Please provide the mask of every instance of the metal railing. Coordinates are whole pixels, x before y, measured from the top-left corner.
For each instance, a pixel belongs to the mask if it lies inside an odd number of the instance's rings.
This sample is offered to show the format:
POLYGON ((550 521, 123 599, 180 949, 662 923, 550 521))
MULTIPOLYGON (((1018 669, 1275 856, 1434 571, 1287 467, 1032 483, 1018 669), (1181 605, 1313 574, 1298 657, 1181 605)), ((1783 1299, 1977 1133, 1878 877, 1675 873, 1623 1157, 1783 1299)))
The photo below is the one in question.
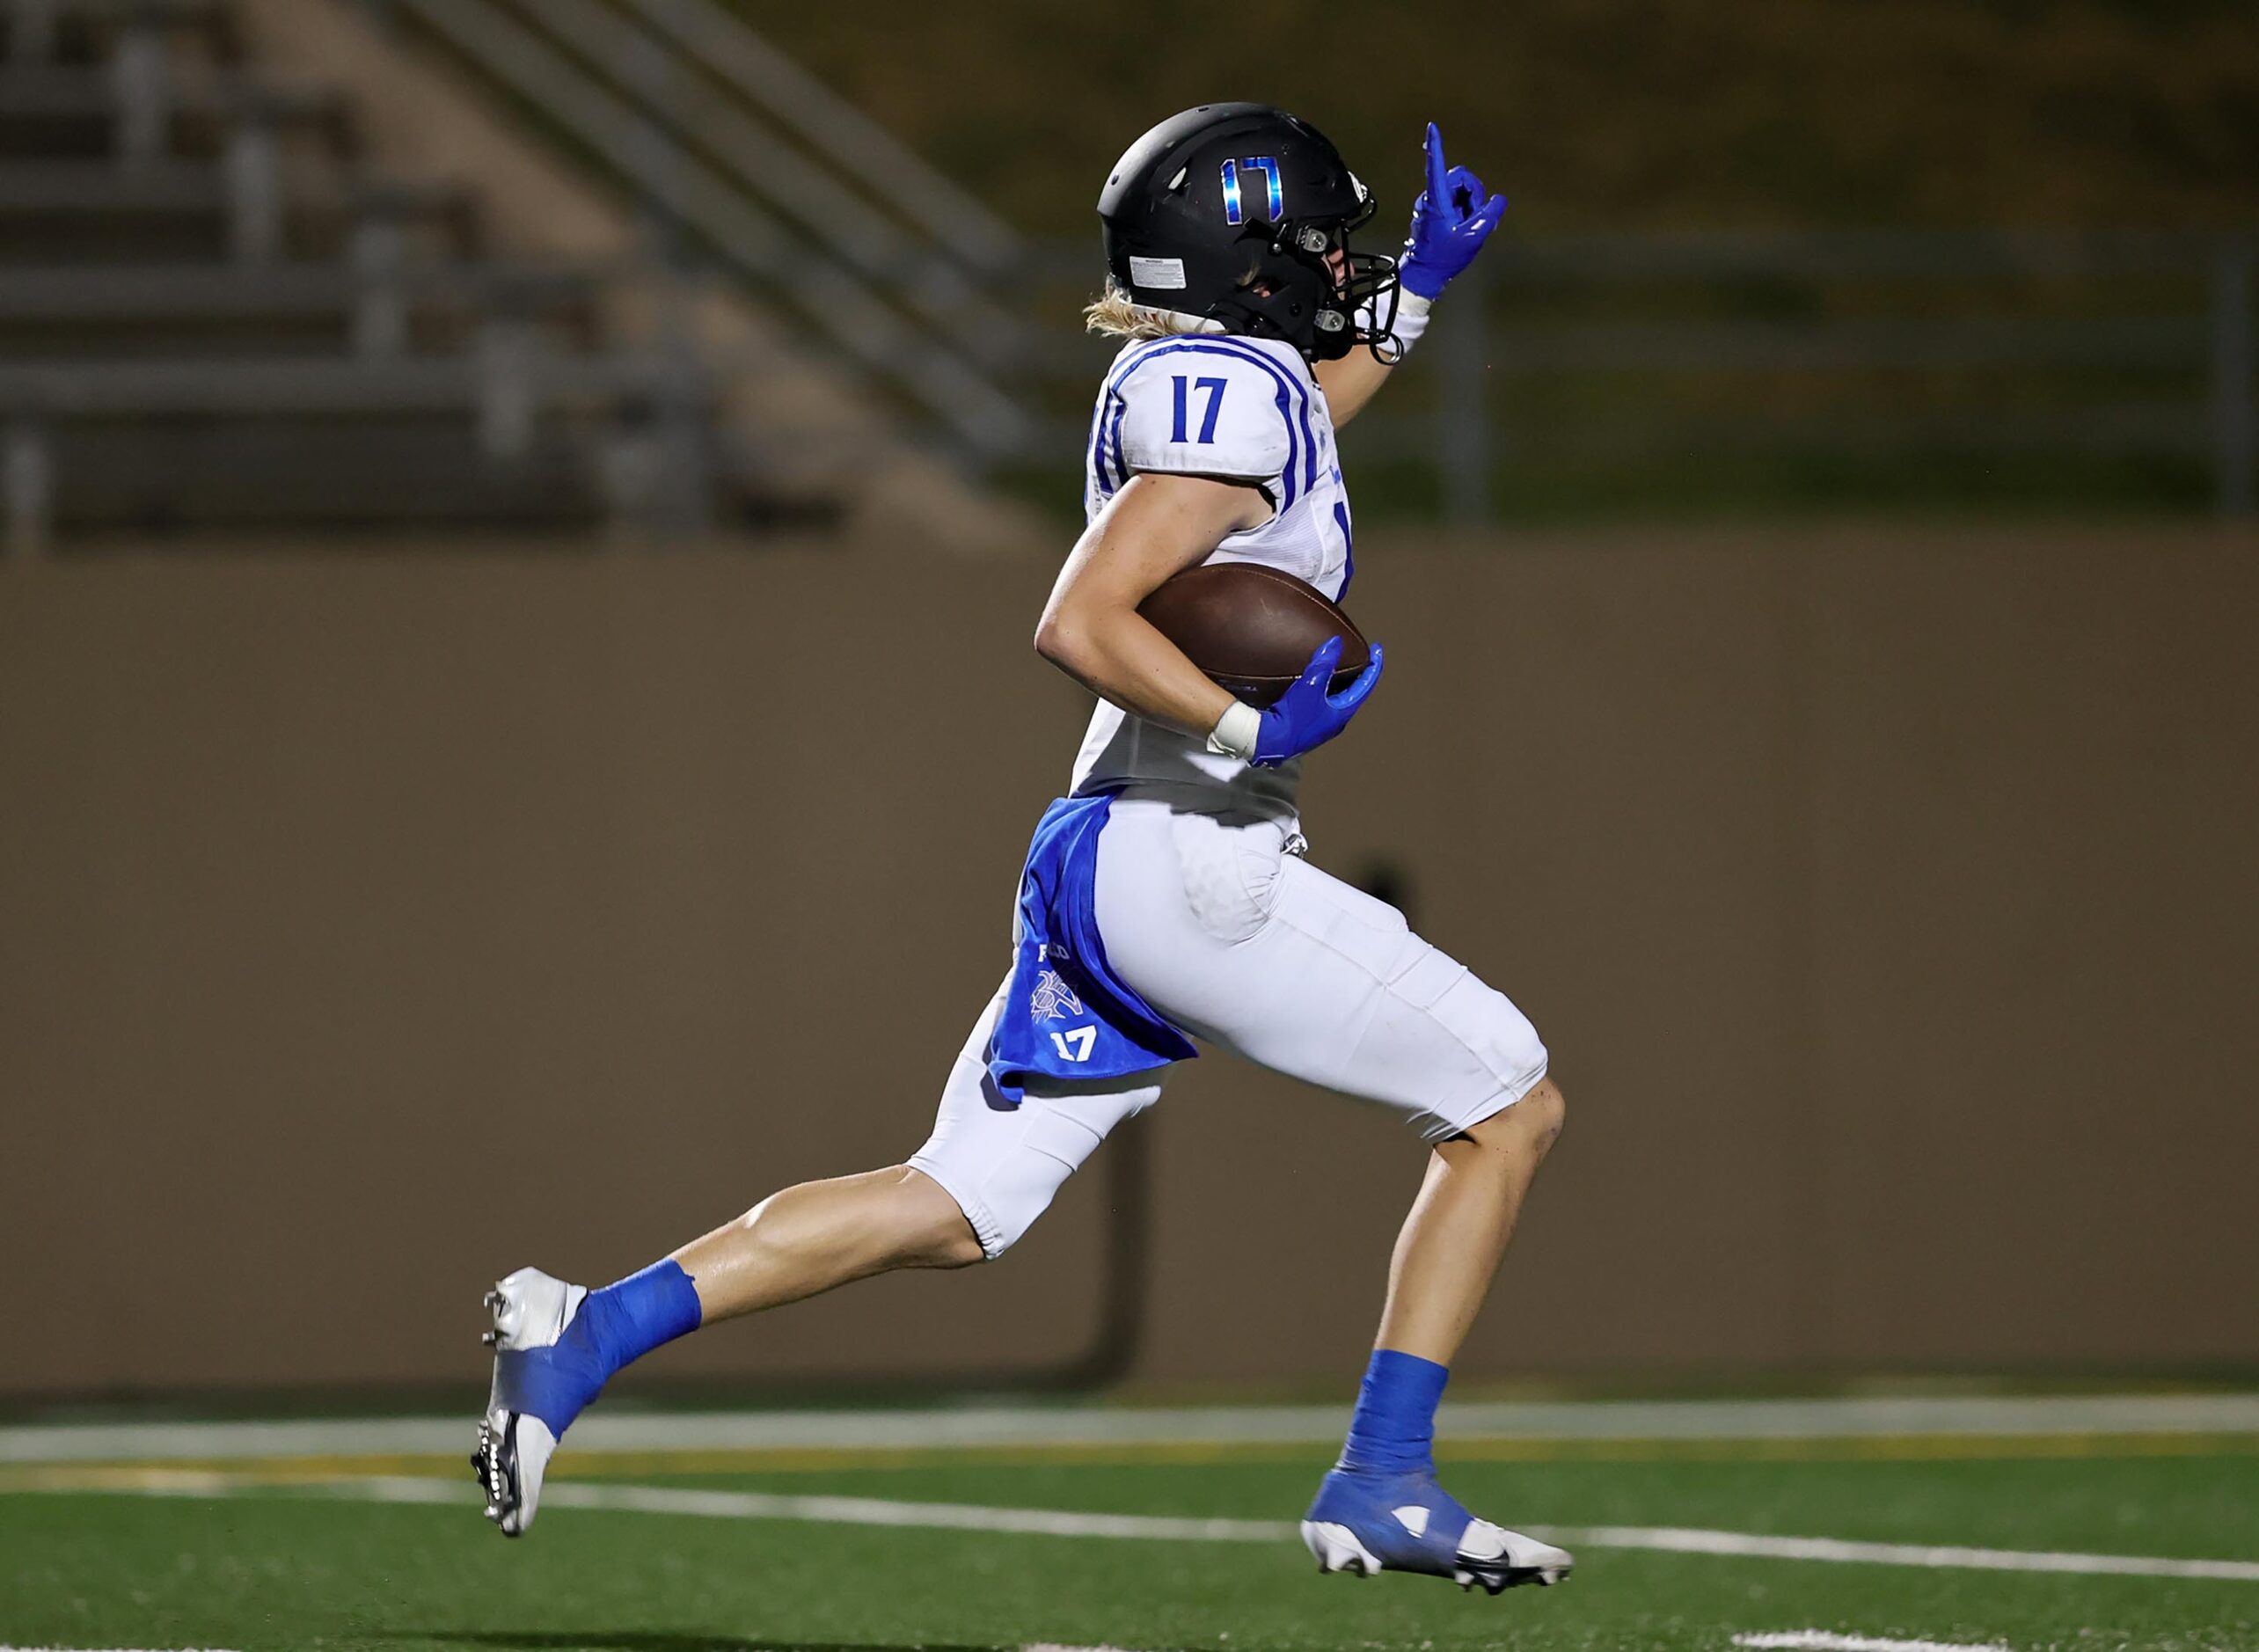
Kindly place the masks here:
POLYGON ((1021 353, 1024 328, 991 295, 996 272, 1018 261, 1018 241, 1005 226, 710 0, 362 0, 387 18, 411 20, 500 87, 531 105, 557 133, 626 187, 659 223, 793 311, 861 375, 899 391, 962 451, 979 460, 1024 453, 1031 438, 1027 413, 1004 377, 1021 353))
POLYGON ((873 194, 883 197, 969 268, 993 273, 1011 269, 1025 252, 1020 237, 983 203, 712 0, 628 0, 634 12, 710 69, 782 127, 795 131, 873 194))

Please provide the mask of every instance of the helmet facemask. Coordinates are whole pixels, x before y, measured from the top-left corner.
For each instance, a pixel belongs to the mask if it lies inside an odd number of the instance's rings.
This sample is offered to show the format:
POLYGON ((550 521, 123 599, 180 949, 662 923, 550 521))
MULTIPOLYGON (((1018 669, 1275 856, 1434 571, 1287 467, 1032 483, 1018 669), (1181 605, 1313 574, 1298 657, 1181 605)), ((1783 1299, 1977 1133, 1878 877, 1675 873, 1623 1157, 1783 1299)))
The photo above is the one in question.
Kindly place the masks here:
POLYGON ((1383 365, 1393 365, 1405 354, 1393 330, 1401 292, 1398 281, 1398 259, 1391 254, 1354 251, 1349 237, 1372 221, 1378 203, 1353 173, 1350 177, 1361 201, 1358 210, 1335 225, 1334 238, 1343 260, 1339 287, 1355 324, 1361 311, 1364 325, 1356 326, 1352 342, 1364 344, 1383 365))
POLYGON ((1349 236, 1374 216, 1375 203, 1359 183, 1359 208, 1346 217, 1250 223, 1241 238, 1248 263, 1236 290, 1211 311, 1228 320, 1237 316, 1254 331, 1282 338, 1316 361, 1339 359, 1363 342, 1383 363, 1392 363, 1403 354, 1392 332, 1397 304, 1396 259, 1388 255, 1352 251, 1349 236), (1358 325, 1358 311, 1363 311, 1367 325, 1358 325))

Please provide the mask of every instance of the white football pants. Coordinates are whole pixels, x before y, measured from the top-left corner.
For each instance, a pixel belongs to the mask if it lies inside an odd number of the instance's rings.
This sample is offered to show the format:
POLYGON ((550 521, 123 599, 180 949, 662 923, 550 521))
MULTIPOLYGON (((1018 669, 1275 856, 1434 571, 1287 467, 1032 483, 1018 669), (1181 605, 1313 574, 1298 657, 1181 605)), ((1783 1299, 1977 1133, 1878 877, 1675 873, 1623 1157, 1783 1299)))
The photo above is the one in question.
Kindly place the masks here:
MULTIPOLYGON (((1548 1056, 1530 1022, 1509 999, 1415 934, 1398 910, 1305 863, 1287 825, 1181 811, 1164 801, 1131 795, 1117 800, 1098 844, 1096 921, 1114 970, 1160 1014, 1188 1034, 1295 1078, 1400 1110, 1428 1142, 1445 1140, 1515 1103, 1544 1077, 1548 1056)), ((1114 1126, 1158 1100, 1167 1069, 1089 1084, 1030 1083, 1017 1110, 990 1106, 983 1059, 1009 979, 978 1019, 947 1077, 932 1135, 910 1162, 953 1195, 991 1259, 1013 1245, 1114 1126)))

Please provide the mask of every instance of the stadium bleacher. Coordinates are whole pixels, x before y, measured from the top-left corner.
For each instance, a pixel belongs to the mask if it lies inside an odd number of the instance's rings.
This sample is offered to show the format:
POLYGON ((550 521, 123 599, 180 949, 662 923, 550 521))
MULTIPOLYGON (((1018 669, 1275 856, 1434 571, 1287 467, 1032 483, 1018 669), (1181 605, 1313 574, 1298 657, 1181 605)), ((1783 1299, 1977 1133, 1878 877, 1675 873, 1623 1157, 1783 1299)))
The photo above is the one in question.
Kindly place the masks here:
POLYGON ((672 527, 822 515, 825 498, 764 473, 758 450, 732 435, 718 411, 736 362, 623 326, 623 297, 671 289, 647 261, 527 259, 494 249, 481 198, 457 180, 387 174, 364 152, 351 99, 335 87, 274 74, 252 58, 228 7, 202 0, 14 0, 0 9, 0 384, 9 550, 26 555, 85 532, 336 526, 672 527))

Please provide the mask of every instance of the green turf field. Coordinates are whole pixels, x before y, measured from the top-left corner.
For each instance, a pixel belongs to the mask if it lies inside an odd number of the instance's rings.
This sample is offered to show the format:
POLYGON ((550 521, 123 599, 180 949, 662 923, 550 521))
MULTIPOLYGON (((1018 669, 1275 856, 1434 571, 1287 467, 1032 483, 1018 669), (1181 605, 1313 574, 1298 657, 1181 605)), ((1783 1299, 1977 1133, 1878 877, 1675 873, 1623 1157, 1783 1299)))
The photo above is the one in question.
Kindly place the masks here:
MULTIPOLYGON (((113 1490, 0 1490, 0 1646, 83 1648, 618 1648, 628 1652, 816 1647, 1371 1648, 1730 1648, 1736 1634, 1804 1631, 2020 1648, 2259 1648, 2259 1456, 2251 1443, 2170 1440, 1983 1444, 1641 1448, 1459 1454, 1446 1480, 1470 1504, 1507 1523, 1567 1528, 1672 1528, 2058 1553, 2241 1561, 2243 1575, 2224 1579, 2056 1573, 1585 1547, 1569 1585, 1487 1597, 1423 1578, 1320 1579, 1296 1541, 1243 1527, 1232 1540, 1059 1535, 754 1517, 725 1495, 699 1514, 549 1505, 528 1539, 508 1542, 480 1521, 469 1479, 435 1480, 436 1463, 230 1465, 225 1486, 180 1469, 16 1471, 0 1487, 113 1485, 113 1490), (373 1502, 371 1488, 445 1502, 373 1502)), ((562 1459, 564 1495, 606 1501, 647 1488, 884 1500, 881 1502, 1283 1522, 1298 1516, 1327 1453, 1297 1447, 1188 1455, 1149 1452, 913 1454, 873 1466, 771 1457, 759 1471, 678 1472, 688 1458, 562 1459)))

